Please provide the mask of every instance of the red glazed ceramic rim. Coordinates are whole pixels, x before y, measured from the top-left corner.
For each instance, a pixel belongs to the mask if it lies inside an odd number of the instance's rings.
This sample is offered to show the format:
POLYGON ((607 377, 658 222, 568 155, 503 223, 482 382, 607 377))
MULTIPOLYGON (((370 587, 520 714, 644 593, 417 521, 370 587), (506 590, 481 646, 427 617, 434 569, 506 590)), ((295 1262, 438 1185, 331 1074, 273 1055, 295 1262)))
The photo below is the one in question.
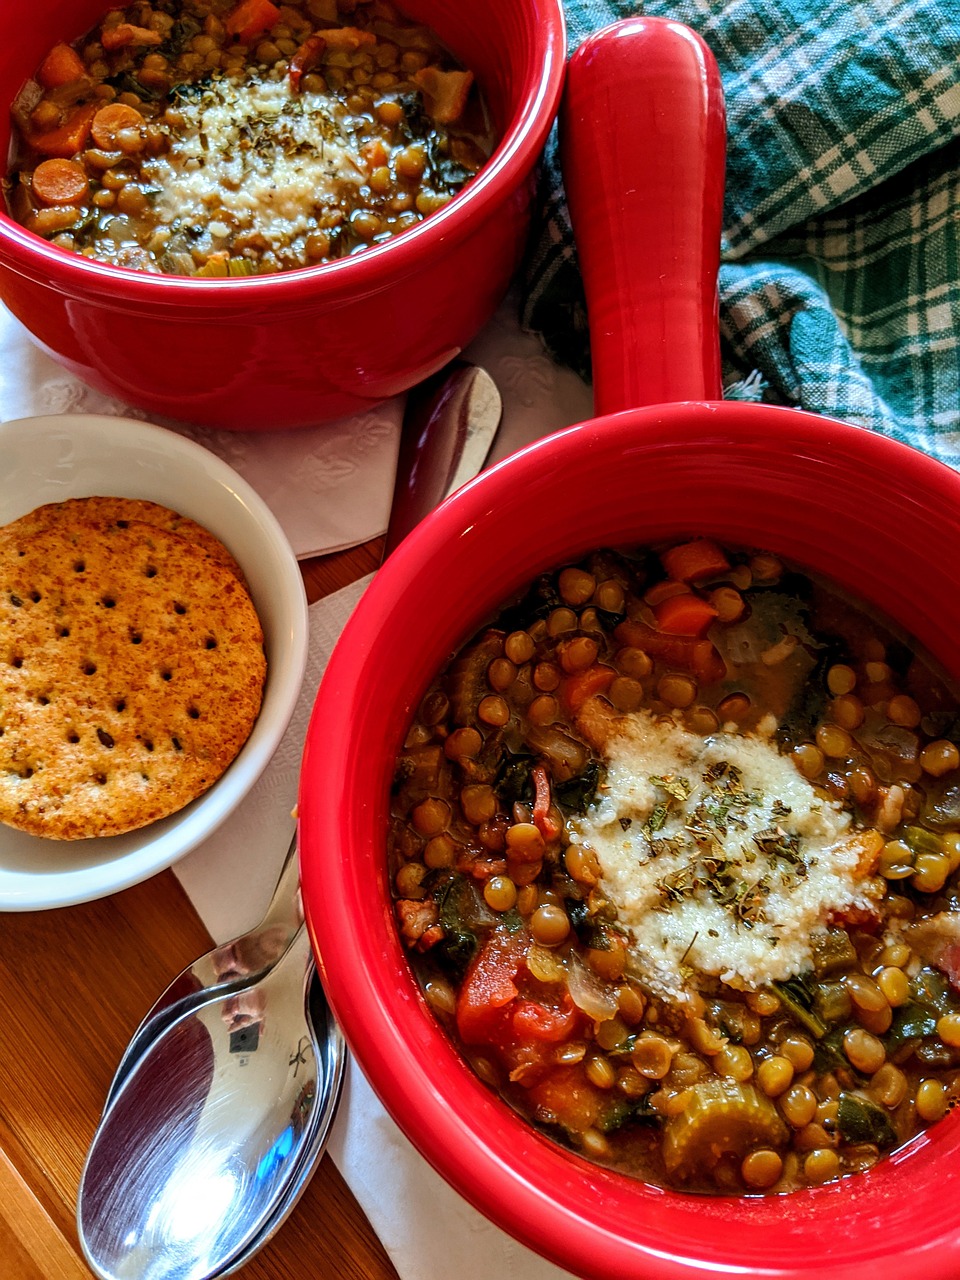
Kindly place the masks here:
POLYGON ((62 251, 21 227, 7 215, 0 201, 0 239, 26 268, 45 271, 68 290, 74 281, 86 288, 98 280, 107 292, 119 291, 127 300, 149 306, 165 303, 217 308, 243 294, 244 308, 284 301, 295 307, 306 284, 312 300, 320 290, 332 299, 374 289, 381 276, 385 254, 394 271, 409 270, 429 254, 466 238, 488 215, 517 173, 529 170, 536 162, 551 128, 561 92, 565 67, 565 21, 560 0, 523 0, 534 13, 530 23, 538 40, 518 96, 519 104, 494 154, 477 176, 451 203, 393 240, 349 259, 263 276, 224 280, 149 274, 110 265, 62 251))
POLYGON ((376 575, 336 647, 318 695, 308 735, 299 801, 303 891, 307 918, 330 999, 358 1062, 393 1118, 443 1177, 488 1217, 547 1257, 581 1276, 684 1280, 708 1274, 787 1280, 898 1280, 921 1273, 927 1280, 956 1280, 960 1242, 960 1197, 949 1187, 950 1168, 960 1160, 960 1116, 951 1116, 864 1175, 785 1197, 704 1198, 656 1189, 589 1164, 542 1137, 489 1091, 463 1063, 419 995, 394 927, 385 865, 385 835, 393 760, 424 686, 452 648, 537 572, 595 547, 701 532, 770 549, 835 577, 906 625, 960 677, 960 477, 922 454, 860 429, 780 408, 736 404, 683 404, 620 413, 566 430, 515 455, 469 485, 424 522, 376 575))

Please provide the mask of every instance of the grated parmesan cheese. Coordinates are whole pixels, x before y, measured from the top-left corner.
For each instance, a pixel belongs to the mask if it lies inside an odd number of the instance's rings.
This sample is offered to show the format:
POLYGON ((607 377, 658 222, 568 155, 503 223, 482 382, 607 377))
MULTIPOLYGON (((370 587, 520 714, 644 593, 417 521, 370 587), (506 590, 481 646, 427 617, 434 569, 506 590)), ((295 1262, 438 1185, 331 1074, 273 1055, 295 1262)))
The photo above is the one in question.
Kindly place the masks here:
POLYGON ((222 240, 255 231, 274 250, 292 244, 309 232, 317 207, 338 205, 346 187, 356 190, 367 178, 359 150, 362 139, 346 106, 331 95, 292 91, 286 78, 268 79, 251 72, 243 76, 216 78, 208 91, 198 91, 179 100, 176 108, 184 123, 171 132, 171 150, 143 164, 145 176, 159 189, 156 208, 159 224, 193 226, 201 234, 196 246, 208 252, 223 247, 222 240))
POLYGON ((841 805, 822 799, 769 738, 720 732, 705 738, 686 730, 672 719, 639 712, 610 719, 602 750, 609 771, 601 797, 585 816, 569 821, 570 840, 594 850, 602 871, 602 886, 629 937, 631 951, 648 984, 668 998, 681 995, 689 970, 698 970, 737 988, 752 988, 798 974, 812 965, 810 934, 823 929, 831 913, 871 905, 871 887, 859 869, 864 842, 841 805))

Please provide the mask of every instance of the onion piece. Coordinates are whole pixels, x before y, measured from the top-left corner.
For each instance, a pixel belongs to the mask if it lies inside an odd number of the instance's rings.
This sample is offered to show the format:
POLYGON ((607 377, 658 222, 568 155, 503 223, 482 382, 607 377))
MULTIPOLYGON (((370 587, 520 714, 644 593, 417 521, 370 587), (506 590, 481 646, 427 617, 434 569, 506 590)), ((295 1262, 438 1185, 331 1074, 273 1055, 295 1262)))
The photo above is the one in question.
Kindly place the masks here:
POLYGON ((566 958, 567 984, 570 995, 575 1004, 596 1023, 606 1021, 613 1017, 619 1009, 617 990, 601 980, 579 957, 576 953, 571 952, 566 958))

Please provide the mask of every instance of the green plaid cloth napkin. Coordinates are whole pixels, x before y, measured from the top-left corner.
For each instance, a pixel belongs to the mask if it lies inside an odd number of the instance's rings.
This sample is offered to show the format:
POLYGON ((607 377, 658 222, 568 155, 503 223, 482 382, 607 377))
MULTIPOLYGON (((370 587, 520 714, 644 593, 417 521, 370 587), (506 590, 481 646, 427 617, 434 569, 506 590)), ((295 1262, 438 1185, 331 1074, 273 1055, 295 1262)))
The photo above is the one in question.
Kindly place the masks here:
MULTIPOLYGON (((649 0, 643 5, 622 0, 566 0, 571 51, 591 31, 638 12, 678 19, 700 32, 716 56, 724 83, 728 122, 727 186, 720 280, 722 349, 728 394, 795 405, 876 429, 960 466, 960 0, 649 0)), ((529 256, 522 322, 541 337, 555 357, 589 377, 588 331, 580 277, 556 158, 554 133, 544 167, 539 215, 529 256)))

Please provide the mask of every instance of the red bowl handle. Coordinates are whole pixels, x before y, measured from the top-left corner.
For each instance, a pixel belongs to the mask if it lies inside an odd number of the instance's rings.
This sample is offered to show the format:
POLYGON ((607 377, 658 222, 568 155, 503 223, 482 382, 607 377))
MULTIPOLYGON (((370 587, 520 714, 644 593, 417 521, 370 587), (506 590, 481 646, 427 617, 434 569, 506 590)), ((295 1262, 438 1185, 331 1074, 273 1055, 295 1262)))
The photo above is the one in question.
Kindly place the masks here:
POLYGON ((563 174, 586 294, 597 414, 668 401, 718 399, 721 395, 717 287, 723 202, 726 133, 722 83, 712 52, 695 32, 674 20, 640 17, 620 21, 590 36, 571 57, 560 121, 563 174))

